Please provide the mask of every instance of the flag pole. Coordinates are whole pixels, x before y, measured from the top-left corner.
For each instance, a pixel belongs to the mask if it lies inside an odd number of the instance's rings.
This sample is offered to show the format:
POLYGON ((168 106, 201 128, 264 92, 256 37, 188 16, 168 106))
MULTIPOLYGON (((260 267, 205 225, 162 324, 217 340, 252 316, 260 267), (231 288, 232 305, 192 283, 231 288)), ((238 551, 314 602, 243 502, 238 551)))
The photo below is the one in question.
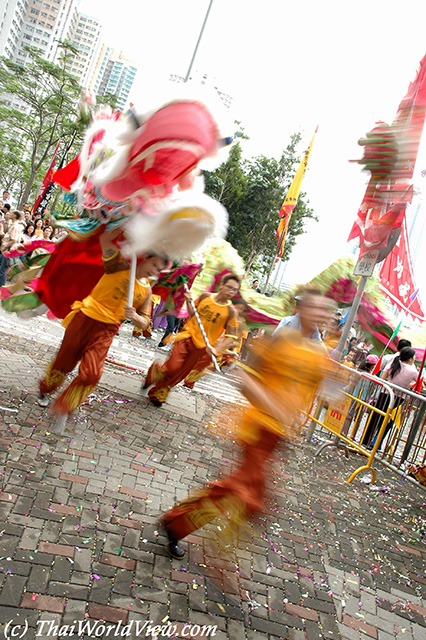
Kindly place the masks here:
POLYGON ((313 143, 318 127, 317 126, 308 148, 305 152, 290 186, 280 210, 279 215, 280 222, 277 231, 278 232, 282 224, 282 229, 275 254, 270 266, 269 271, 263 289, 262 293, 265 293, 277 256, 282 256, 282 252, 283 246, 290 223, 291 217, 296 207, 298 199, 300 194, 302 182, 305 174, 313 143))
POLYGON ((383 357, 389 345, 392 341, 397 335, 401 326, 402 322, 402 320, 401 320, 393 332, 390 338, 386 344, 379 358, 372 371, 371 370, 371 375, 375 375, 379 373, 383 368, 382 363, 383 357))
MULTIPOLYGON (((425 348, 421 364, 416 382, 415 389, 418 389, 419 384, 421 379, 422 373, 424 367, 426 356, 426 346, 425 348)), ((418 390, 417 393, 420 393, 420 390, 418 390)))
POLYGON ((266 289, 276 260, 281 249, 281 247, 285 232, 284 228, 280 236, 274 256, 271 262, 267 277, 262 289, 262 294, 265 294, 266 289))

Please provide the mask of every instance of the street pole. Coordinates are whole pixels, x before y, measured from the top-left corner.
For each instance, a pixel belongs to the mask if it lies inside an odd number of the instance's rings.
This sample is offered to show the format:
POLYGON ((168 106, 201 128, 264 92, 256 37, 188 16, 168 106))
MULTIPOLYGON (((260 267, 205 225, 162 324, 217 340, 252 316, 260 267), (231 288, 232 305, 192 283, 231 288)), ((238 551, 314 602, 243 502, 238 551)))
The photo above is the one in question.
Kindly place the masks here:
POLYGON ((187 82, 190 76, 192 69, 193 64, 197 53, 198 49, 204 30, 213 2, 213 0, 210 0, 210 1, 204 20, 198 39, 192 56, 190 64, 187 71, 186 76, 184 80, 185 84, 187 82))
POLYGON ((368 278, 368 276, 361 276, 353 303, 347 319, 345 323, 339 343, 336 348, 336 360, 341 360, 342 355, 343 351, 345 345, 351 328, 357 313, 368 278))

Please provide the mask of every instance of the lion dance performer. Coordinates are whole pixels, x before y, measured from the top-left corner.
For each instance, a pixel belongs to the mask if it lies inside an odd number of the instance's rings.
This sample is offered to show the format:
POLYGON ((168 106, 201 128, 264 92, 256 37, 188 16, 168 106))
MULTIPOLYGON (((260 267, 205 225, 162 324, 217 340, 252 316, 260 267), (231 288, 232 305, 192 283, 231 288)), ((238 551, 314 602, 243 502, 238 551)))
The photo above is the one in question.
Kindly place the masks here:
POLYGON ((300 411, 307 406, 316 388, 336 364, 328 360, 324 346, 308 338, 317 323, 321 324, 330 316, 331 301, 323 297, 316 290, 305 292, 300 304, 301 330, 283 329, 271 336, 258 341, 248 365, 242 364, 242 392, 250 403, 245 412, 240 429, 240 438, 244 447, 242 464, 235 473, 210 485, 194 497, 180 503, 164 514, 160 521, 166 531, 168 539, 167 550, 172 557, 179 559, 184 558, 185 552, 180 541, 218 516, 227 516, 231 528, 248 519, 261 510, 264 496, 265 466, 279 443, 293 440, 299 434, 298 419, 300 411))
POLYGON ((154 362, 149 369, 144 384, 145 389, 149 388, 148 397, 153 405, 159 407, 165 402, 172 387, 176 385, 191 373, 196 376, 201 376, 204 370, 211 362, 211 355, 217 356, 218 352, 215 347, 219 339, 223 336, 221 348, 224 350, 234 345, 238 338, 238 316, 230 301, 238 292, 240 287, 240 278, 231 272, 223 277, 217 294, 205 293, 201 294, 194 304, 211 347, 207 346, 194 313, 189 303, 191 294, 187 293, 188 312, 191 317, 175 338, 173 348, 169 358, 163 365, 154 362))
POLYGON ((63 433, 69 413, 76 409, 94 389, 102 374, 105 360, 110 346, 121 324, 126 318, 132 321, 134 326, 142 330, 147 329, 151 321, 151 289, 148 278, 157 277, 162 270, 166 268, 168 260, 165 256, 151 255, 143 256, 137 266, 133 294, 133 306, 127 306, 130 267, 111 240, 119 231, 100 235, 105 272, 90 294, 81 301, 74 302, 72 309, 62 323, 66 329, 60 348, 54 359, 47 368, 46 374, 39 384, 38 405, 45 407, 49 402, 47 395, 62 385, 67 373, 71 372, 80 360, 80 365, 78 375, 62 394, 57 398, 52 408, 54 413, 58 414, 54 430, 59 434, 63 433))

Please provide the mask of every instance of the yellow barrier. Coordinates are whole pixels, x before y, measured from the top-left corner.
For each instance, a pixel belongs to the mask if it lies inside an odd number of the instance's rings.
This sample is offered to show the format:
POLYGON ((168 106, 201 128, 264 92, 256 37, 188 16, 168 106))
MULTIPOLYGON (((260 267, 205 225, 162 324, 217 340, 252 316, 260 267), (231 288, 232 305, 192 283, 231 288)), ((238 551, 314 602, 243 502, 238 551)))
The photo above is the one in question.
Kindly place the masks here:
MULTIPOLYGON (((315 425, 319 425, 334 435, 336 440, 322 444, 314 455, 318 456, 326 446, 338 446, 343 444, 367 457, 367 463, 359 467, 351 474, 348 480, 349 484, 361 471, 370 471, 372 475, 372 482, 375 482, 376 472, 372 464, 394 410, 395 396, 392 387, 379 378, 353 370, 349 370, 352 381, 352 392, 357 385, 353 383, 353 379, 368 381, 367 390, 370 396, 368 401, 345 390, 341 399, 328 401, 326 397, 318 397, 315 409, 312 413, 312 405, 308 412, 303 412, 311 422, 311 427, 308 431, 308 441, 312 437, 315 425), (375 437, 374 444, 370 450, 368 447, 368 441, 363 445, 374 415, 382 416, 382 423, 375 437), (345 424, 349 428, 352 418, 347 425, 348 414, 353 408, 352 417, 355 413, 355 405, 357 410, 357 414, 352 431, 348 436, 345 430, 345 424), (355 439, 357 434, 360 422, 366 411, 370 411, 363 428, 362 435, 359 442, 355 439), (385 397, 389 399, 388 407, 384 410, 372 402, 385 397), (321 419, 323 413, 326 408, 325 416, 321 419)), ((359 393, 363 391, 361 383, 359 393)))

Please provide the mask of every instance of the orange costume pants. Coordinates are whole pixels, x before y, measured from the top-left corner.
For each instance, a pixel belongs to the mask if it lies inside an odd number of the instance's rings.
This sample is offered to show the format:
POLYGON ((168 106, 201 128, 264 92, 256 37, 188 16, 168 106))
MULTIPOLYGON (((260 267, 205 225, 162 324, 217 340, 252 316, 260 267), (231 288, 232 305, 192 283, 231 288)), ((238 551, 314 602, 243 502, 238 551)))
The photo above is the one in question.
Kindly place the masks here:
MULTIPOLYGON (((202 378, 208 371, 214 372, 215 368, 212 362, 210 362, 209 366, 202 371, 196 370, 191 371, 185 378, 184 385, 188 388, 193 389, 196 382, 202 378)), ((220 368, 228 366, 238 358, 238 356, 235 352, 235 354, 224 354, 220 355, 217 359, 218 364, 220 368)))
POLYGON ((169 358, 162 366, 154 362, 149 369, 147 375, 145 385, 149 386, 155 383, 155 386, 149 390, 149 397, 157 400, 161 402, 165 402, 172 387, 176 385, 190 374, 195 375, 202 374, 203 370, 211 363, 211 358, 204 347, 200 349, 195 346, 191 338, 187 338, 183 340, 175 342, 169 358))
POLYGON ((162 522, 167 528, 169 534, 178 541, 205 525, 219 515, 226 514, 236 524, 249 518, 261 510, 263 505, 265 478, 265 464, 282 438, 279 434, 260 426, 258 439, 253 443, 244 443, 243 460, 238 470, 230 476, 216 482, 208 487, 196 496, 180 503, 162 516, 162 522))
POLYGON ((118 324, 108 324, 93 319, 87 316, 80 311, 73 318, 66 330, 58 353, 47 369, 44 379, 40 381, 39 386, 41 394, 48 394, 61 386, 67 374, 73 370, 80 360, 78 375, 62 394, 57 398, 52 408, 55 413, 69 413, 78 407, 92 391, 102 375, 105 359, 113 339, 119 328, 118 324))

